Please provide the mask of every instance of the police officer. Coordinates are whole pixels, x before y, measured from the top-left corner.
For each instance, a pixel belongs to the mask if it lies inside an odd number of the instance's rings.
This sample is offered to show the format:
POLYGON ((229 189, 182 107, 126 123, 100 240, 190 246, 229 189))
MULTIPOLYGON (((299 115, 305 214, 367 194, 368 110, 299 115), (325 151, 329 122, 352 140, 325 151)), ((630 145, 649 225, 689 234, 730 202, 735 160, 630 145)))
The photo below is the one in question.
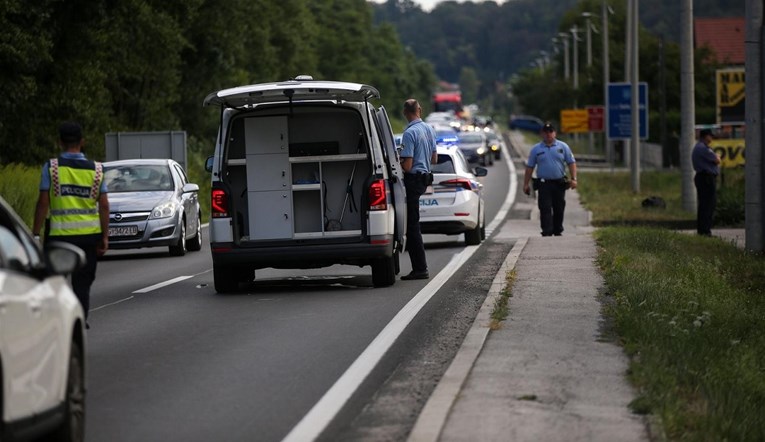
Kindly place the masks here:
POLYGON ((542 236, 560 236, 564 230, 563 224, 565 205, 565 192, 568 188, 575 189, 577 185, 577 171, 575 159, 569 146, 564 142, 557 140, 555 128, 550 122, 546 122, 541 129, 542 140, 532 148, 525 169, 523 190, 525 194, 530 195, 530 188, 529 184, 535 167, 537 176, 538 204, 542 232, 542 236), (567 164, 571 175, 570 181, 566 179, 565 169, 567 164))
POLYGON ((38 199, 34 217, 33 232, 38 241, 42 227, 45 222, 45 242, 54 241, 68 242, 79 247, 86 253, 86 265, 72 273, 72 287, 82 306, 86 320, 89 312, 90 288, 96 276, 97 258, 105 253, 108 247, 109 203, 101 164, 88 160, 82 152, 84 142, 80 125, 73 122, 65 122, 59 126, 59 143, 63 151, 59 157, 50 160, 43 166, 38 199))
POLYGON ((697 232, 699 235, 710 236, 713 222, 713 217, 716 206, 716 180, 719 173, 720 157, 711 149, 710 145, 714 135, 710 129, 702 129, 699 134, 699 140, 692 152, 692 164, 695 171, 694 182, 697 192, 697 232))
POLYGON ((419 222, 419 200, 429 184, 431 163, 437 163, 436 139, 435 132, 431 126, 423 122, 421 118, 422 108, 416 99, 407 99, 403 107, 403 115, 409 122, 402 137, 401 165, 404 172, 404 183, 406 191, 407 213, 407 238, 406 247, 410 257, 412 268, 410 273, 401 277, 402 280, 428 279, 429 275, 424 247, 419 222))

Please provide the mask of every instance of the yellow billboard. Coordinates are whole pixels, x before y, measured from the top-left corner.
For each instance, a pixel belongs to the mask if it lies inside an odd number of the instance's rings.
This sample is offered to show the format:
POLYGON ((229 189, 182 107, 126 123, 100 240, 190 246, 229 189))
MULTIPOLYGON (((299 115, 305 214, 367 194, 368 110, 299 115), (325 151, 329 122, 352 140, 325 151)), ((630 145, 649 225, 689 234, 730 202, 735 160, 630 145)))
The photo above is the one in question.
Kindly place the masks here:
POLYGON ((560 114, 561 126, 561 131, 564 133, 585 133, 589 131, 589 113, 587 109, 563 109, 560 114))
POLYGON ((736 68, 717 69, 716 75, 717 124, 744 124, 745 118, 745 69, 742 67, 736 68))
POLYGON ((745 139, 716 139, 711 142, 710 147, 721 157, 721 167, 728 168, 742 167, 745 163, 745 139))

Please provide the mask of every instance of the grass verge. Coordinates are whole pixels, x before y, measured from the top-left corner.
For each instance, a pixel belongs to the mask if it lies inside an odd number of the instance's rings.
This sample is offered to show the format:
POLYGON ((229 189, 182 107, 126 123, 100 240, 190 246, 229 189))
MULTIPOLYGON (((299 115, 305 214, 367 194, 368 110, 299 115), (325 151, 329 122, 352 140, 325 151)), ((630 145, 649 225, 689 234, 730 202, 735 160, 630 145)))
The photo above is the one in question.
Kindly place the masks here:
POLYGON ((717 238, 707 238, 673 232, 665 229, 642 227, 607 227, 596 231, 595 236, 600 249, 598 261, 604 276, 609 295, 615 300, 606 308, 631 359, 629 377, 640 393, 632 405, 633 411, 658 416, 669 440, 765 440, 765 295, 765 259, 748 254, 717 238))

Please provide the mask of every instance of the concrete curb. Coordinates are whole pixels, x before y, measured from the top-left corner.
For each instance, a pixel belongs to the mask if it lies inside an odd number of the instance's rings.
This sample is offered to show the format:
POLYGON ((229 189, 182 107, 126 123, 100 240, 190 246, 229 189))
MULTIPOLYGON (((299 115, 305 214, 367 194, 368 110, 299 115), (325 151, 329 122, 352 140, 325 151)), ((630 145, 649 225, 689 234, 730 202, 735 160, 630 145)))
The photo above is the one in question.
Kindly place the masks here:
POLYGON ((461 389, 482 349, 490 332, 491 314, 497 301, 506 285, 507 273, 513 269, 528 240, 526 237, 518 239, 493 279, 489 292, 475 320, 467 334, 457 354, 422 410, 408 438, 409 442, 436 442, 438 439, 461 389))

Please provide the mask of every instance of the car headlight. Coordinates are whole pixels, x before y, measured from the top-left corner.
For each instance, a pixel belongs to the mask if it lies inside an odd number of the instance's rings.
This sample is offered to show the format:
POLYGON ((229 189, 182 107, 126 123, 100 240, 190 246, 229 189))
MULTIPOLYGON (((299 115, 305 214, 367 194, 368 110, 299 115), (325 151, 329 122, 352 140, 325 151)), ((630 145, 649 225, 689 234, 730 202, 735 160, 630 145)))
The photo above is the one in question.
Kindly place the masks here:
POLYGON ((485 147, 481 147, 477 149, 477 153, 480 155, 485 155, 483 154, 487 153, 487 149, 485 147))
POLYGON ((499 145, 495 144, 492 144, 491 146, 491 150, 496 152, 497 151, 499 150, 499 145))
POLYGON ((157 219, 171 217, 176 213, 177 207, 174 202, 169 202, 156 206, 152 211, 150 219, 157 219))

